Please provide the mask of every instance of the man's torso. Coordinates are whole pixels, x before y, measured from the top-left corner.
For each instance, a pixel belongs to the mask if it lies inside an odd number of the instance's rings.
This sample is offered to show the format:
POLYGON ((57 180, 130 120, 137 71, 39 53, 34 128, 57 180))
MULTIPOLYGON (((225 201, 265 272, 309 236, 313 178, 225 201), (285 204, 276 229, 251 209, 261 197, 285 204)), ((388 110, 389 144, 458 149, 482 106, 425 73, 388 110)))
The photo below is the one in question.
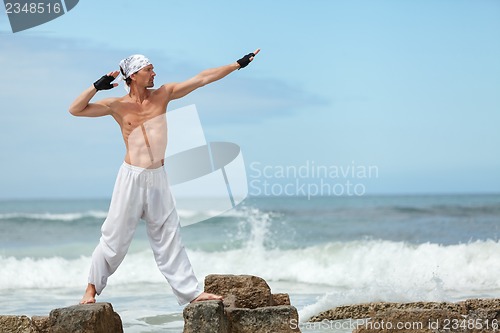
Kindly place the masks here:
POLYGON ((145 168, 156 168, 162 166, 167 144, 167 133, 166 110, 168 100, 159 94, 157 90, 150 90, 150 94, 142 103, 134 101, 127 95, 116 99, 110 106, 112 110, 112 115, 119 125, 122 133, 126 148, 125 162, 132 165, 145 168))

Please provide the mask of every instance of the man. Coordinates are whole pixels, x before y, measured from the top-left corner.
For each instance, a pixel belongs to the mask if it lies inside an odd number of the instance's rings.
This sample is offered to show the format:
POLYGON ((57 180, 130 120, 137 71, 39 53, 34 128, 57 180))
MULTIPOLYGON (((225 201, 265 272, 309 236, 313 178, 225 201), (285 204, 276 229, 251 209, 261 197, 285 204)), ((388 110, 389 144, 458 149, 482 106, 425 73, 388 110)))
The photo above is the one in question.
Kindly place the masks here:
POLYGON ((126 147, 125 159, 119 171, 113 192, 108 215, 101 228, 102 234, 99 243, 93 253, 87 288, 80 304, 94 303, 96 294, 100 294, 106 285, 108 277, 114 273, 126 255, 138 222, 142 217, 146 222, 148 235, 158 267, 169 283, 180 305, 196 301, 223 299, 219 296, 202 292, 200 288, 181 240, 179 232, 179 220, 163 166, 167 139, 166 109, 169 102, 183 97, 198 88, 223 78, 235 70, 246 67, 261 50, 257 49, 232 64, 205 70, 185 82, 164 84, 157 89, 153 89, 155 76, 154 68, 150 61, 142 55, 134 55, 120 61, 120 70, 129 90, 128 94, 122 97, 104 99, 93 103, 89 103, 98 91, 111 89, 119 85, 111 82, 119 75, 118 71, 110 72, 81 93, 71 105, 68 111, 74 116, 97 117, 111 115, 119 124, 126 147))

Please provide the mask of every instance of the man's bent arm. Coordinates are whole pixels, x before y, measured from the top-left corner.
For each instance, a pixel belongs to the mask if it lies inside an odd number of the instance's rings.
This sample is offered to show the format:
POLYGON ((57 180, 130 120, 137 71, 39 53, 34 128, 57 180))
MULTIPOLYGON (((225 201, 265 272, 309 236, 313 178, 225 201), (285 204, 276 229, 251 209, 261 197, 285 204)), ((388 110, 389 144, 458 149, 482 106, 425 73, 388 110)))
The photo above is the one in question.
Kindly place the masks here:
POLYGON ((115 99, 111 98, 94 103, 90 103, 90 100, 94 97, 98 90, 106 89, 111 89, 117 86, 117 83, 111 84, 112 81, 116 78, 119 73, 118 70, 107 74, 97 81, 90 87, 83 91, 70 106, 69 111, 73 116, 98 117, 112 114, 109 105, 115 99))
POLYGON ((97 92, 93 85, 80 94, 71 105, 69 109, 70 113, 75 116, 94 117, 98 117, 107 115, 111 114, 111 109, 105 104, 101 102, 95 103, 89 103, 90 101, 95 95, 97 92))

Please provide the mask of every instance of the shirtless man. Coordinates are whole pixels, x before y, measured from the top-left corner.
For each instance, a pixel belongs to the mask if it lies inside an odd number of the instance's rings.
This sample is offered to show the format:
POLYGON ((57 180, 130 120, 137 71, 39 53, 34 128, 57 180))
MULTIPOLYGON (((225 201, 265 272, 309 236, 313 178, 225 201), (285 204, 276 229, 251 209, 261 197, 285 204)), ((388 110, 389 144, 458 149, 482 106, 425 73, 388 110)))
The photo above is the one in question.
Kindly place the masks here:
POLYGON ((96 294, 100 294, 106 285, 108 277, 114 273, 124 258, 134 234, 138 221, 143 218, 146 222, 148 235, 158 267, 169 283, 180 305, 202 300, 219 300, 223 297, 203 292, 200 288, 181 240, 179 231, 180 225, 174 202, 163 165, 167 141, 166 109, 169 102, 183 97, 198 88, 223 78, 235 70, 246 67, 261 50, 257 49, 232 64, 205 70, 185 82, 164 84, 157 89, 153 89, 155 76, 154 67, 147 58, 141 55, 134 55, 120 61, 120 70, 130 92, 123 97, 107 98, 90 104, 97 91, 112 89, 119 84, 111 82, 119 75, 119 71, 110 72, 81 93, 71 105, 68 111, 74 116, 97 117, 111 115, 120 126, 126 149, 125 159, 119 171, 113 192, 108 215, 101 228, 102 234, 99 243, 93 253, 87 288, 80 304, 94 303, 96 294))

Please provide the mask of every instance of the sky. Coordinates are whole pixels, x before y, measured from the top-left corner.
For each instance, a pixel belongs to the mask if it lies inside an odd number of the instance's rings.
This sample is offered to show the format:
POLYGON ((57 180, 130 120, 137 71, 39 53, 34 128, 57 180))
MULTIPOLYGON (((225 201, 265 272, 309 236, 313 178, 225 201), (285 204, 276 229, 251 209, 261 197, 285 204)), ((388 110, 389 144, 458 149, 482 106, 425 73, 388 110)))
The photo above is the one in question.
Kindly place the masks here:
MULTIPOLYGON (((303 194, 301 184, 328 184, 345 185, 348 181, 364 194, 435 194, 500 193, 500 30, 500 0, 422 0, 254 1, 246 3, 220 1, 86 0, 56 20, 13 34, 5 11, 0 12, 0 108, 2 123, 0 134, 0 199, 109 197, 125 151, 118 126, 111 117, 93 118, 72 117, 67 110, 72 101, 103 74, 117 69, 120 60, 131 54, 146 54, 156 67, 156 84, 188 79, 204 69, 228 64, 259 47, 261 51, 249 66, 170 104, 169 111, 195 103, 207 140, 238 143, 244 158, 251 195, 265 194, 265 184, 286 184, 298 177, 302 183, 284 194, 303 194), (322 169, 329 172, 318 177, 313 171, 322 169), (370 174, 362 173, 368 169, 377 171, 370 174)), ((100 93, 94 99, 124 95, 123 87, 100 93)), ((284 189, 277 186, 275 195, 284 189)))

